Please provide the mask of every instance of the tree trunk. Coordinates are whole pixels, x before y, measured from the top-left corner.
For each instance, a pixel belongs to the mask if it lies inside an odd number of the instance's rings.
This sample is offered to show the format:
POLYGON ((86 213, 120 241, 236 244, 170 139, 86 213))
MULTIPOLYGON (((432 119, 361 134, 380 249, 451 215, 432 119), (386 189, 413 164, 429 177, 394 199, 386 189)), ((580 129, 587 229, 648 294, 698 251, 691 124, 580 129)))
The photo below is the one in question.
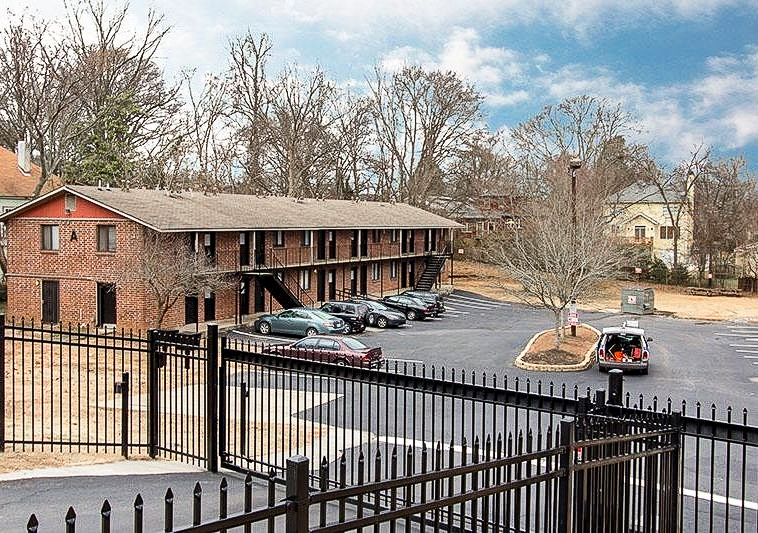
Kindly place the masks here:
POLYGON ((556 349, 560 347, 561 341, 560 331, 561 323, 561 319, 562 309, 554 309, 554 316, 555 320, 554 324, 555 342, 555 347, 556 349))

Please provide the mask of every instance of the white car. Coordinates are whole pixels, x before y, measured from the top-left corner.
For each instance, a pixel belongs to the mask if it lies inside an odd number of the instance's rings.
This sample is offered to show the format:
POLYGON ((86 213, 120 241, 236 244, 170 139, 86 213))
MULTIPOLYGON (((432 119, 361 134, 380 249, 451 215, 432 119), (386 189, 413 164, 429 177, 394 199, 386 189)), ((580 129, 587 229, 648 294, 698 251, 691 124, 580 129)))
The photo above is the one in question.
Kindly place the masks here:
POLYGON ((604 328, 597 345, 596 354, 599 370, 606 371, 611 369, 632 370, 637 370, 644 374, 648 373, 650 354, 649 343, 653 341, 651 337, 645 337, 644 329, 639 328, 638 321, 627 321, 620 327, 612 327, 604 328))

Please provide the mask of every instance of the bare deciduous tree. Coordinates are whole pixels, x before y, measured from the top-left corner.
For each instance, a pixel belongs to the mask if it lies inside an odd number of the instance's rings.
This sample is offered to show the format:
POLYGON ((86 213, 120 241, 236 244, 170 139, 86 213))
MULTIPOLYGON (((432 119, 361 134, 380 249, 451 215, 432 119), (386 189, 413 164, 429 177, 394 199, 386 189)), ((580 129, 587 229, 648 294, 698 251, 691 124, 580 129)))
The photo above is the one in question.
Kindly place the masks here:
POLYGON ((388 78, 379 68, 370 86, 374 104, 374 119, 378 148, 372 167, 377 176, 380 198, 387 200, 392 199, 416 205, 424 204, 430 194, 440 194, 444 176, 464 146, 466 141, 480 129, 480 109, 482 98, 473 87, 463 82, 452 72, 428 72, 418 67, 407 67, 388 78))
POLYGON ((520 285, 521 289, 513 292, 527 303, 548 309, 554 313, 556 348, 561 344, 560 328, 562 312, 571 301, 593 297, 602 281, 615 276, 628 259, 629 250, 622 245, 605 220, 601 209, 597 209, 597 198, 588 193, 578 196, 573 210, 569 187, 565 185, 566 161, 559 160, 548 169, 554 175, 543 177, 557 184, 549 196, 534 198, 520 206, 517 212, 518 225, 506 229, 488 245, 487 254, 492 262, 502 267, 506 275, 520 285))
POLYGON ((701 169, 695 187, 693 216, 694 220, 693 246, 699 267, 701 272, 714 270, 714 263, 719 264, 731 263, 735 248, 746 243, 748 229, 754 220, 750 214, 756 198, 756 183, 747 170, 747 162, 742 158, 732 158, 715 162, 708 161, 701 169))
POLYGON ((41 170, 41 174, 32 196, 37 196, 49 178, 60 171, 60 166, 71 141, 75 138, 77 115, 75 109, 77 77, 74 72, 74 59, 70 49, 62 40, 50 37, 61 34, 62 29, 49 23, 24 16, 16 19, 9 12, 8 23, 3 33, 0 54, 0 92, 6 96, 0 102, 0 127, 3 127, 2 137, 5 144, 13 147, 18 139, 29 138, 41 170))
POLYGON ((224 274, 216 271, 211 261, 202 253, 195 253, 185 234, 164 234, 145 229, 143 234, 144 246, 141 254, 126 265, 116 286, 128 290, 136 283, 143 284, 155 305, 156 315, 155 327, 160 328, 167 313, 171 310, 178 300, 186 295, 195 295, 205 290, 218 291, 232 286, 233 281, 224 274))

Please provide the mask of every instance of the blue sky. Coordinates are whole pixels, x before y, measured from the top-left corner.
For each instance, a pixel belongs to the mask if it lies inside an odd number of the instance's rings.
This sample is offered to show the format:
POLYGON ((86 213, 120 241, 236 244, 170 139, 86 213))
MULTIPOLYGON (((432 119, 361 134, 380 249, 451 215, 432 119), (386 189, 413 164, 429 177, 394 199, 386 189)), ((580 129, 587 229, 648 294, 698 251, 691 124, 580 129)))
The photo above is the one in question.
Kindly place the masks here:
MULTIPOLYGON (((469 0, 465 2, 422 0, 277 0, 159 1, 131 0, 128 24, 137 29, 150 7, 163 14, 171 28, 161 54, 167 74, 174 76, 182 67, 217 72, 225 66, 227 39, 245 31, 266 32, 274 43, 270 74, 291 61, 307 69, 319 65, 339 84, 363 87, 377 63, 392 69, 410 63, 456 71, 486 95, 484 110, 490 129, 509 129, 538 112, 542 107, 579 94, 589 94, 621 103, 634 117, 641 131, 635 141, 647 143, 660 163, 669 168, 700 145, 711 146, 717 156, 745 155, 752 169, 758 168, 758 0, 569 0, 555 3, 547 0, 469 0)), ((29 10, 54 18, 64 12, 62 0, 42 0, 26 4, 29 10)), ((0 7, 17 11, 26 5, 0 0, 0 7)))

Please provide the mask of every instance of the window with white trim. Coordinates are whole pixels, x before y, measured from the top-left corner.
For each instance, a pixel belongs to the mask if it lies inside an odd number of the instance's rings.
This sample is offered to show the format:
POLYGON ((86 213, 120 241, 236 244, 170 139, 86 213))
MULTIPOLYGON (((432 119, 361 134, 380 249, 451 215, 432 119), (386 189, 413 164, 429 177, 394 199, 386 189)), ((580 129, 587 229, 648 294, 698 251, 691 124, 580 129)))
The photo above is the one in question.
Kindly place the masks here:
POLYGON ((283 247, 284 245, 284 231, 282 230, 277 230, 276 232, 275 230, 275 235, 274 246, 277 247, 283 247))
POLYGON ((392 279, 396 279, 397 277, 397 262, 393 260, 390 264, 390 278, 392 279))
POLYGON ((381 265, 378 263, 373 263, 372 266, 372 277, 371 275, 373 281, 379 280, 381 275, 381 265))
POLYGON ((302 289, 306 290, 310 290, 311 286, 311 272, 308 268, 300 271, 300 285, 302 289))
POLYGON ((97 252, 116 252, 116 229, 115 225, 97 225, 97 252))
POLYGON ((59 225, 41 225, 41 246, 42 250, 53 251, 59 250, 59 225))

